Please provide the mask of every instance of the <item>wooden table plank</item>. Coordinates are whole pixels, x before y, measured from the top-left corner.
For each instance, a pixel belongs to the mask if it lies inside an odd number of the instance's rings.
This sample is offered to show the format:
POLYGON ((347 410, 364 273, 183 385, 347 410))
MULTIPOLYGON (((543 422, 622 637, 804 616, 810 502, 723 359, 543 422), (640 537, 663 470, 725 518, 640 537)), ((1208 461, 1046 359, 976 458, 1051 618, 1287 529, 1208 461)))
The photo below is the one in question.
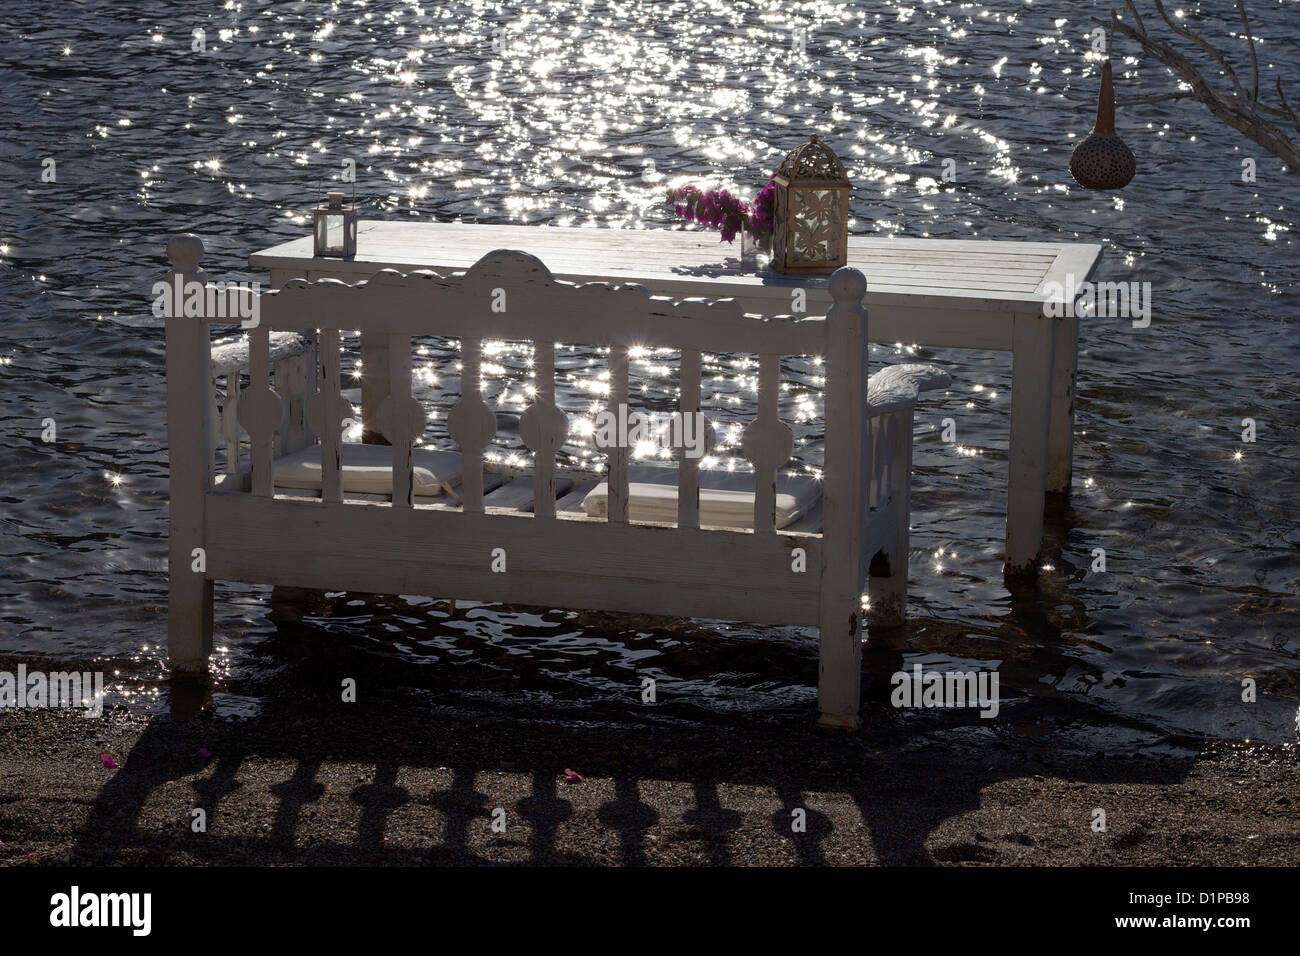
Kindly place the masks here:
MULTIPOLYGON (((381 268, 465 270, 485 254, 496 249, 517 248, 539 257, 556 277, 570 281, 610 280, 640 282, 659 294, 708 296, 735 295, 768 311, 797 287, 818 293, 818 304, 827 304, 825 277, 786 277, 770 271, 756 273, 754 261, 742 262, 739 247, 722 244, 710 233, 676 230, 614 230, 570 227, 363 221, 359 228, 357 256, 352 260, 330 260, 330 274, 361 279, 381 268)), ((915 296, 927 296, 929 306, 1012 312, 1041 301, 1041 290, 1064 255, 1081 264, 1097 259, 1099 245, 960 240, 849 237, 849 263, 865 272, 869 281, 868 305, 916 304, 915 296)), ((302 237, 254 254, 249 261, 254 268, 299 270, 321 264, 313 260, 311 237, 302 237)))

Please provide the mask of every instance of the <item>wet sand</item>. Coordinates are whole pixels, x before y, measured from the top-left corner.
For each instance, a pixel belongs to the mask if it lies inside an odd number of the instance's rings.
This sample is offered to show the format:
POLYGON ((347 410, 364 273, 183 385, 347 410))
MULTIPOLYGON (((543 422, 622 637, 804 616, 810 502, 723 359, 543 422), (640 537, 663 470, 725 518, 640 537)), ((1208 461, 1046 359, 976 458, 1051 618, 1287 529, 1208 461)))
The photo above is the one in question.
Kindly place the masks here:
POLYGON ((868 726, 855 736, 802 725, 626 726, 549 721, 537 715, 482 717, 429 713, 427 708, 343 709, 342 714, 230 718, 204 713, 187 722, 111 714, 97 721, 50 711, 0 712, 0 863, 12 865, 205 864, 648 864, 1293 865, 1300 861, 1300 760, 1295 749, 1223 744, 1149 754, 1065 753, 1059 745, 990 739, 960 727, 907 736, 868 726), (191 831, 195 807, 206 810, 207 833, 191 831), (1093 830, 1093 808, 1106 810, 1106 832, 1093 830), (496 808, 504 809, 504 833, 492 829, 496 808), (805 832, 794 832, 795 810, 804 810, 805 832), (566 782, 566 767, 586 777, 582 782, 566 782), (104 752, 120 765, 105 769, 104 752))

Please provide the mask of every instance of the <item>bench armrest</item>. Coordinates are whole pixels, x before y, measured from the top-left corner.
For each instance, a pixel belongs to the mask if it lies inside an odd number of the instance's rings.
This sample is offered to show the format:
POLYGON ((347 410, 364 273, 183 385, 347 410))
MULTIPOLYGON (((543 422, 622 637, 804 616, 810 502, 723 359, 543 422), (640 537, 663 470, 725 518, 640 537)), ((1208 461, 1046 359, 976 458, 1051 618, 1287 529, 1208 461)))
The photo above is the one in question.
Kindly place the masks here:
POLYGON ((951 375, 936 366, 923 364, 905 364, 884 367, 870 376, 867 395, 868 415, 874 417, 904 410, 915 404, 921 391, 947 387, 952 382, 951 375))
MULTIPOLYGON (((247 337, 239 337, 214 341, 211 347, 211 375, 213 379, 231 373, 247 370, 249 366, 249 349, 247 337)), ((272 331, 270 335, 270 348, 269 361, 273 365, 284 359, 307 352, 311 347, 311 343, 306 336, 296 332, 272 331)))

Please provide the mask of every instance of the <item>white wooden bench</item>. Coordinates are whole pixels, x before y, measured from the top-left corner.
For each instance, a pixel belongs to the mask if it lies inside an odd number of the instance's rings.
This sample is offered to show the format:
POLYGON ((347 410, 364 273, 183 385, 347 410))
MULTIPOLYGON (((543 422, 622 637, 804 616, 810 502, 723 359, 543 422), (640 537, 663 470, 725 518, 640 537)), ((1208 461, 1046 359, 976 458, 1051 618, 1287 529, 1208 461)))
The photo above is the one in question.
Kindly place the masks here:
POLYGON ((209 325, 230 320, 184 317, 179 283, 203 282, 201 240, 187 233, 168 244, 176 302, 166 323, 170 483, 169 654, 174 675, 206 675, 212 644, 212 583, 221 580, 297 588, 426 595, 512 603, 820 627, 820 723, 842 727, 857 726, 864 589, 870 584, 870 623, 899 624, 906 601, 913 407, 920 389, 948 384, 948 375, 930 366, 895 366, 867 380, 865 277, 857 269, 841 268, 829 282, 833 304, 825 318, 767 319, 744 314, 734 302, 655 298, 640 286, 578 285, 556 280, 539 260, 522 252, 496 251, 461 273, 381 271, 354 286, 335 279, 296 280, 257 299, 261 318, 244 343, 213 347, 209 325), (754 466, 750 528, 711 528, 700 505, 700 460, 678 455, 676 523, 629 521, 629 474, 635 474, 628 447, 608 449, 603 517, 591 516, 580 506, 592 483, 555 465, 569 422, 554 400, 554 350, 557 342, 609 348, 610 409, 628 405, 628 350, 643 346, 680 350, 680 412, 700 412, 702 353, 748 352, 758 354, 757 416, 744 431, 743 454, 754 466), (391 468, 383 496, 351 493, 340 425, 353 409, 340 393, 339 333, 352 330, 387 337, 389 393, 377 415, 391 468), (797 523, 777 528, 778 473, 790 460, 794 437, 777 412, 781 356, 825 356, 825 447, 820 499, 797 523), (424 497, 412 443, 425 433, 426 412, 412 395, 412 335, 441 335, 460 342, 462 395, 448 417, 448 432, 459 448, 459 494, 424 497), (535 399, 520 421, 520 436, 536 457, 527 489, 485 472, 483 452, 496 435, 497 418, 481 397, 482 343, 491 338, 534 342, 535 399), (303 449, 319 467, 319 492, 277 487, 277 460, 303 449), (217 421, 227 448, 224 475, 214 476, 217 421), (225 407, 214 407, 214 380, 225 379, 225 407), (240 459, 240 425, 248 440, 247 467, 240 459), (492 568, 496 556, 504 554, 505 572, 492 568))

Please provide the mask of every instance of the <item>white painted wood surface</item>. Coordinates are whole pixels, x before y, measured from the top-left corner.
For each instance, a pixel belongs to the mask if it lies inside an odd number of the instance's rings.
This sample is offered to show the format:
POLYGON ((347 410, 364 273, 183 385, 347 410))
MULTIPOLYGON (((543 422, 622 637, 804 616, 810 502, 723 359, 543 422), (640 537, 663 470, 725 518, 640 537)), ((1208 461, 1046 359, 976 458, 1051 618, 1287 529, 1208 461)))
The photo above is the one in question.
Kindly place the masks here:
POLYGON ((818 536, 756 535, 741 531, 699 530, 587 520, 540 520, 515 512, 479 514, 418 506, 409 511, 382 504, 329 503, 292 498, 262 499, 246 495, 212 495, 207 498, 209 572, 215 579, 322 589, 349 589, 379 593, 425 594, 434 586, 438 595, 525 604, 768 623, 814 625, 818 623, 818 574, 795 576, 789 572, 792 547, 805 547, 812 569, 821 560, 818 536), (492 548, 505 547, 508 572, 491 572, 492 548))
POLYGON ((1055 341, 1049 433, 1048 463, 1046 490, 1052 494, 1068 495, 1072 485, 1074 434, 1074 409, 1077 374, 1078 316, 1064 316, 1058 321, 1055 341))
MULTIPOLYGON (((829 308, 828 278, 767 275, 757 277, 741 261, 739 245, 722 244, 710 232, 678 230, 633 230, 364 220, 360 225, 357 256, 352 260, 314 260, 310 236, 292 240, 253 254, 248 261, 253 268, 307 270, 310 277, 349 276, 355 281, 380 269, 462 271, 496 248, 523 248, 545 262, 555 277, 569 281, 637 282, 662 295, 742 298, 746 309, 764 314, 789 313, 791 288, 809 288, 810 301, 829 308)), ((874 314, 886 305, 1012 312, 1028 304, 1041 305, 1044 289, 1073 271, 1076 283, 1083 281, 1101 252, 1098 244, 849 237, 848 264, 863 271, 871 280, 866 304, 873 312, 873 341, 912 341, 886 308, 881 319, 874 314)), ((962 338, 960 326, 951 330, 955 338, 962 338)))
POLYGON ((1008 515, 1005 571, 1011 576, 1032 577, 1038 568, 1044 521, 1044 506, 1047 476, 1052 386, 1057 322, 1035 311, 1016 314, 1014 330, 1013 386, 1011 404, 1011 438, 1008 451, 1008 515))
MULTIPOLYGON (((700 507, 699 494, 699 458, 686 455, 683 450, 678 456, 678 526, 684 528, 698 528, 700 507)), ((684 421, 697 419, 701 412, 702 358, 699 350, 686 349, 681 352, 679 371, 679 399, 678 410, 684 421)), ((713 434, 712 423, 705 418, 700 418, 705 436, 710 438, 713 434)), ((704 450, 706 454, 711 450, 706 443, 704 450)))
MULTIPOLYGON (((939 379, 925 372, 903 373, 889 389, 886 426, 872 430, 867 381, 865 278, 858 269, 841 269, 828 284, 836 304, 824 319, 785 320, 746 315, 733 303, 653 299, 643 287, 576 286, 556 280, 537 258, 497 249, 461 275, 379 273, 359 284, 293 279, 259 299, 261 322, 248 336, 249 385, 237 402, 239 420, 250 437, 250 478, 210 492, 211 446, 199 428, 184 432, 180 423, 208 421, 210 376, 179 384, 185 364, 211 371, 204 320, 168 325, 169 394, 169 429, 173 442, 173 582, 177 599, 176 661, 192 665, 210 643, 210 581, 235 580, 289 587, 404 593, 786 624, 815 624, 822 630, 819 707, 824 725, 857 726, 863 593, 872 555, 888 560, 890 577, 873 586, 900 612, 906 586, 907 483, 910 479, 911 396, 939 379), (628 520, 628 447, 608 450, 608 513, 603 521, 572 513, 572 493, 556 505, 553 456, 565 436, 565 416, 553 407, 556 341, 608 345, 611 410, 628 405, 628 352, 633 345, 665 344, 683 354, 682 410, 699 410, 701 351, 741 350, 759 353, 759 408, 743 445, 757 472, 753 532, 699 529, 698 482, 688 466, 678 512, 682 526, 628 520), (486 503, 482 452, 496 434, 496 418, 481 396, 482 341, 487 338, 523 338, 537 346, 537 395, 519 433, 543 459, 537 474, 547 502, 530 513, 486 503), (780 357, 789 353, 826 355, 826 459, 821 506, 823 534, 774 530, 775 477, 792 452, 792 434, 778 414, 780 357), (382 337, 390 392, 372 420, 391 445, 391 500, 359 504, 341 491, 338 334, 345 329, 382 337), (446 424, 462 456, 460 505, 419 503, 413 498, 412 443, 424 433, 425 413, 411 395, 411 337, 433 334, 461 339, 461 396, 446 424), (285 382, 309 380, 320 388, 292 424, 269 376, 273 333, 298 331, 320 343, 319 375, 286 371, 285 382), (321 434, 321 497, 277 494, 271 456, 276 436, 291 428, 321 434), (207 571, 188 579, 176 559, 176 548, 203 546, 207 571), (505 551, 506 573, 491 567, 498 548, 505 551), (207 605, 195 581, 208 585, 207 605)), ((199 264, 189 240, 177 240, 181 262, 199 264)))
POLYGON ((208 574, 195 571, 195 550, 206 547, 205 498, 211 489, 214 464, 211 415, 211 345, 207 325, 184 315, 184 284, 205 281, 200 266, 204 247, 197 236, 185 235, 172 238, 166 250, 173 269, 166 279, 173 290, 171 316, 166 319, 166 409, 170 490, 169 497, 168 648, 173 675, 201 677, 207 674, 213 634, 213 578, 208 574))
POLYGON ((556 491, 555 458, 568 436, 568 417, 555 405, 555 342, 543 340, 535 343, 534 361, 535 379, 535 393, 533 402, 519 418, 519 433, 522 441, 535 455, 534 484, 537 489, 535 513, 540 518, 553 518, 555 514, 556 491))
MULTIPOLYGON (((1031 574, 1038 564, 1025 558, 1031 547, 1022 533, 1036 524, 1040 535, 1032 550, 1041 546, 1041 515, 1047 490, 1069 493, 1072 468, 1074 399, 1077 374, 1077 319, 1056 319, 1062 329, 1045 375, 1028 375, 1017 349, 1031 347, 1030 338, 1015 336, 1015 316, 1027 312, 1042 314, 1043 305, 1090 278, 1102 252, 1100 244, 1040 242, 849 237, 848 262, 870 278, 866 304, 871 309, 870 341, 1005 351, 1022 370, 1012 385, 1029 404, 1050 406, 1048 448, 1017 446, 1016 441, 1031 431, 1012 429, 1012 457, 1023 460, 1025 452, 1049 456, 1047 477, 1040 483, 1030 467, 1008 468, 1007 499, 1022 511, 1039 511, 1038 521, 1007 512, 1007 573, 1031 574)), ((274 283, 292 275, 360 279, 380 269, 453 271, 466 269, 485 254, 499 248, 525 248, 546 262, 555 277, 572 281, 634 282, 661 296, 732 297, 745 311, 766 316, 790 313, 793 290, 805 289, 809 315, 824 314, 831 302, 825 278, 754 274, 752 263, 742 262, 738 247, 720 243, 710 232, 681 230, 617 230, 565 227, 362 221, 357 256, 351 261, 313 259, 310 236, 290 241, 250 255, 250 267, 270 269, 274 283)), ((756 349, 795 355, 795 345, 778 332, 756 349)), ((681 339, 677 346, 725 352, 736 348, 681 339)), ((376 381, 367 386, 382 398, 384 382, 376 381)), ((681 338, 674 328, 664 338, 681 338)), ((802 341, 801 331, 788 334, 802 341)), ((368 343, 363 335, 363 360, 368 343)))
POLYGON ((865 588, 870 556, 883 542, 864 538, 870 513, 868 495, 875 450, 872 446, 866 404, 868 371, 867 335, 868 313, 861 303, 868 283, 861 271, 846 267, 831 276, 830 288, 835 301, 826 318, 825 452, 823 490, 823 543, 820 568, 819 625, 820 634, 819 703, 822 725, 857 728, 860 692, 862 614, 861 597, 865 588))

